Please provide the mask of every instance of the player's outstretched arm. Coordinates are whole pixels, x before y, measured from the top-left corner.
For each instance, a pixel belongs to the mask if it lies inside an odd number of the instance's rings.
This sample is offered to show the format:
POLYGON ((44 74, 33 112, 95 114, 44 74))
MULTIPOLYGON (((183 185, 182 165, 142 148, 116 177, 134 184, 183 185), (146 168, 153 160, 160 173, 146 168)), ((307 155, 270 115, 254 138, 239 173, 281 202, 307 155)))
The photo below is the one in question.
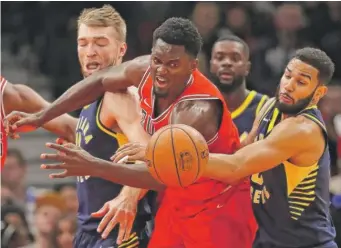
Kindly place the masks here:
MULTIPOLYGON (((62 178, 70 176, 84 176, 88 175, 98 177, 117 183, 133 187, 147 189, 158 190, 166 188, 154 179, 149 172, 145 163, 140 163, 132 165, 119 164, 106 161, 92 156, 80 148, 70 144, 69 147, 55 144, 48 144, 49 147, 61 152, 56 154, 42 154, 42 159, 54 160, 61 163, 52 165, 46 164, 42 165, 42 169, 63 170, 63 172, 51 174, 51 178, 62 178)), ((218 132, 219 122, 221 118, 222 108, 221 103, 217 100, 194 100, 192 101, 186 101, 178 104, 172 113, 172 124, 184 124, 189 125, 195 128, 204 136, 206 140, 210 140, 218 132)))
POLYGON ((38 124, 42 124, 55 118, 65 113, 68 113, 78 109, 94 101, 107 91, 112 92, 118 92, 122 90, 126 90, 130 85, 138 86, 150 63, 150 55, 142 56, 113 67, 108 68, 97 72, 77 83, 70 88, 47 108, 37 114, 38 120, 38 124))
MULTIPOLYGON (((5 88, 4 93, 4 101, 5 113, 9 114, 12 113, 15 115, 15 111, 19 111, 27 113, 34 113, 43 109, 49 106, 49 103, 45 100, 36 92, 28 86, 20 84, 13 84, 8 82, 5 88)), ((72 117, 68 115, 63 115, 58 118, 43 125, 43 128, 71 142, 75 141, 74 140, 74 136, 75 130, 77 123, 77 119, 72 117)))
POLYGON ((245 147, 241 149, 233 155, 215 154, 210 154, 209 162, 203 176, 230 183, 233 183, 253 174, 265 171, 275 167, 284 161, 289 160, 299 166, 309 166, 313 164, 318 160, 325 148, 325 140, 320 127, 312 121, 301 116, 286 119, 276 126, 268 137, 245 147), (303 159, 302 154, 306 155, 303 159))

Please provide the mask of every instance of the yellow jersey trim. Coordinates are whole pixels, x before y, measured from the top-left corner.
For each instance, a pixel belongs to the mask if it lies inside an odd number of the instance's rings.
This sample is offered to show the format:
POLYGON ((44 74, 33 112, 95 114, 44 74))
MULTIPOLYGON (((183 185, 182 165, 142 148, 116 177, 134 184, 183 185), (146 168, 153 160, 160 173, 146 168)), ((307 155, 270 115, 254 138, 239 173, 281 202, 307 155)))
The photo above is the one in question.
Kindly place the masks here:
POLYGON ((255 91, 251 91, 241 105, 235 110, 231 113, 232 120, 233 119, 234 119, 241 115, 247 108, 249 106, 256 95, 257 93, 255 91))
POLYGON ((100 111, 102 106, 103 100, 104 99, 102 99, 97 109, 96 118, 96 124, 99 129, 103 132, 112 137, 116 139, 118 143, 119 147, 120 147, 125 144, 128 143, 128 139, 127 138, 124 134, 118 133, 116 133, 110 130, 101 123, 100 118, 100 111))
POLYGON ((256 109, 256 116, 260 111, 263 106, 264 106, 265 102, 269 99, 267 95, 263 95, 259 103, 258 104, 258 105, 256 109))

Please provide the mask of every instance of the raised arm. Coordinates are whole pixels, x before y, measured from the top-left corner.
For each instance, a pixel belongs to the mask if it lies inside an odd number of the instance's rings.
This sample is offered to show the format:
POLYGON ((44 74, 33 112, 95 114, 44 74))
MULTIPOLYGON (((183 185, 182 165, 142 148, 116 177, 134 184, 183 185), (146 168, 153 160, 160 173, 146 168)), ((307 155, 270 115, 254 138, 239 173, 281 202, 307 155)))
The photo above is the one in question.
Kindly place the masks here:
POLYGON ((293 163, 299 166, 309 166, 315 163, 319 159, 325 148, 325 139, 320 127, 314 122, 302 116, 299 116, 286 119, 276 126, 268 137, 263 140, 258 141, 241 149, 233 155, 211 154, 208 165, 204 173, 205 177, 209 177, 218 180, 233 183, 250 175, 272 169, 284 161, 289 160, 293 163))
POLYGON ((120 65, 112 67, 99 71, 79 82, 70 88, 47 108, 42 111, 37 115, 38 119, 37 124, 41 125, 65 113, 68 113, 78 109, 94 101, 107 91, 112 92, 118 92, 122 90, 126 90, 126 88, 133 85, 138 86, 143 76, 149 65, 150 55, 145 55, 126 62, 120 65))
MULTIPOLYGON (((8 114, 14 111, 21 111, 27 113, 34 113, 43 109, 49 106, 49 103, 45 100, 36 92, 28 86, 20 84, 12 84, 8 82, 6 85, 4 92, 4 103, 5 113, 8 114)), ((77 119, 72 117, 68 115, 63 115, 58 118, 54 120, 43 125, 43 128, 69 141, 69 142, 73 142, 74 140, 75 129, 77 124, 77 119)))

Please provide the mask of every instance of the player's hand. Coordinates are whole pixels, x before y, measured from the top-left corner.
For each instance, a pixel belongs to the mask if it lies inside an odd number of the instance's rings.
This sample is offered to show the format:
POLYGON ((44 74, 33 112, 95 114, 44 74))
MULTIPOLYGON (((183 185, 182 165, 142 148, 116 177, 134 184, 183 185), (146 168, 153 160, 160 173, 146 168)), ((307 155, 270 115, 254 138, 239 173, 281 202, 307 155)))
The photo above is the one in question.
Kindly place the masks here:
POLYGON ((118 246, 123 242, 128 240, 132 229, 137 210, 138 197, 132 196, 119 195, 114 199, 105 203, 105 204, 98 212, 92 213, 92 217, 97 218, 103 218, 98 226, 97 231, 103 235, 101 235, 103 239, 107 238, 110 233, 115 227, 119 223, 119 231, 117 241, 118 246))
POLYGON ((146 149, 146 145, 140 144, 142 143, 128 143, 119 148, 116 152, 111 158, 112 161, 116 163, 122 162, 121 160, 123 159, 127 161, 123 161, 123 162, 130 161, 134 161, 138 160, 143 161, 145 160, 146 149))
POLYGON ((9 136, 13 138, 19 138, 18 132, 30 132, 35 130, 41 126, 40 121, 40 120, 37 113, 31 114, 26 113, 17 111, 14 111, 5 117, 6 131, 9 136))
POLYGON ((44 159, 57 161, 60 163, 54 164, 45 164, 41 165, 41 169, 54 170, 65 170, 60 173, 55 173, 49 174, 50 178, 63 178, 73 176, 86 176, 91 175, 92 170, 93 166, 94 157, 92 156, 81 148, 71 143, 64 143, 63 145, 48 143, 45 145, 49 148, 55 149, 58 152, 55 154, 41 154, 41 158, 44 159))

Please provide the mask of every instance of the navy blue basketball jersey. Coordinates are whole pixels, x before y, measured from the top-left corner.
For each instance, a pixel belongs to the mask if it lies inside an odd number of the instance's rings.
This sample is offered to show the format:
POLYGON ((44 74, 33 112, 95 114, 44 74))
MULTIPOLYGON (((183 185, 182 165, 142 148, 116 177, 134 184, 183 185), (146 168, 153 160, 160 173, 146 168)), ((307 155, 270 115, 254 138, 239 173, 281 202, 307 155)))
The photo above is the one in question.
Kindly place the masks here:
POLYGON ((251 130, 256 116, 263 106, 268 99, 269 98, 265 95, 260 94, 255 91, 251 91, 241 105, 235 110, 231 113, 231 116, 236 126, 237 126, 241 141, 245 139, 251 130))
MULTIPOLYGON (((326 148, 318 162, 310 166, 304 167, 300 167, 293 164, 288 161, 284 161, 276 167, 261 173, 258 173, 251 176, 251 194, 254 213, 259 227, 254 243, 254 248, 318 248, 338 248, 334 242, 335 232, 329 211, 330 202, 329 193, 330 163, 330 156, 326 143, 326 148)), ((266 138, 275 126, 280 122, 281 114, 275 106, 275 101, 273 101, 262 116, 258 130, 257 141, 266 138)), ((315 105, 302 111, 298 114, 306 117, 318 124, 323 132, 327 143, 327 135, 324 123, 320 112, 315 105)))
MULTIPOLYGON (((102 102, 102 98, 84 107, 81 112, 76 130, 76 144, 81 147, 92 155, 99 158, 110 161, 110 158, 120 146, 128 142, 127 138, 122 134, 113 132, 102 124, 99 118, 100 111, 102 102)), ((106 202, 113 199, 118 196, 123 186, 100 178, 86 176, 84 177, 77 177, 77 188, 79 203, 79 209, 78 213, 79 227, 84 231, 96 231, 97 227, 101 220, 100 218, 92 218, 91 213, 95 212, 102 208, 106 202)), ((151 210, 146 198, 143 198, 139 203, 136 221, 144 225, 146 220, 150 219, 151 210)), ((126 165, 130 167, 134 165, 126 165)))

